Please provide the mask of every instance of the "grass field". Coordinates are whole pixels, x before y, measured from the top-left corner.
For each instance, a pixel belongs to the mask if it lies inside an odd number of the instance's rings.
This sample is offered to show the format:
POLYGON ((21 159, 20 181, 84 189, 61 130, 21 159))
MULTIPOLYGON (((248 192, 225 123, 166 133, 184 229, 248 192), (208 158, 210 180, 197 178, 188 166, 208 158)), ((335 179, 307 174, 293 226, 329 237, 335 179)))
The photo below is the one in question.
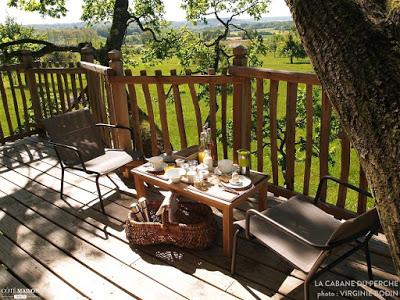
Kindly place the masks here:
MULTIPOLYGON (((187 85, 180 86, 185 123, 186 132, 189 145, 198 144, 198 139, 193 107, 188 87, 187 85)), ((302 72, 313 72, 313 68, 307 59, 295 60, 295 64, 290 64, 289 59, 284 57, 276 57, 270 54, 262 58, 264 68, 302 72)), ((148 75, 153 75, 155 70, 160 70, 165 74, 169 74, 171 69, 176 69, 178 73, 182 70, 179 66, 177 59, 170 59, 158 64, 154 66, 150 66, 142 64, 132 69, 134 75, 138 75, 140 70, 146 70, 148 75)), ((175 149, 180 149, 178 129, 175 113, 174 103, 167 102, 168 121, 171 141, 175 149)), ((313 157, 312 162, 310 190, 311 195, 315 194, 318 182, 319 174, 319 158, 313 157)), ((295 190, 301 192, 303 188, 304 162, 298 159, 295 164, 295 190)), ((339 139, 330 144, 336 150, 334 155, 336 164, 329 167, 330 174, 337 177, 340 175, 340 146, 339 139)), ((358 184, 359 165, 357 156, 352 149, 351 154, 350 176, 349 181, 355 184, 358 184)), ((278 103, 278 117, 285 117, 286 93, 286 83, 281 83, 279 88, 278 103)), ((157 92, 155 86, 150 86, 154 112, 156 117, 156 122, 160 128, 159 110, 157 100, 157 92)), ((346 207, 351 210, 356 210, 357 204, 357 199, 356 194, 349 192, 346 207)), ((264 168, 265 172, 269 173, 271 169, 269 148, 264 148, 264 168)), ((139 106, 146 112, 146 107, 142 90, 139 86, 135 86, 138 97, 139 106)), ((11 102, 10 113, 14 109, 12 102, 12 96, 7 79, 3 77, 5 82, 7 98, 9 105, 11 102)), ((328 189, 328 202, 335 203, 336 199, 337 189, 333 187, 328 189)), ((206 101, 201 101, 200 104, 203 121, 208 114, 209 109, 206 101)), ((3 105, 0 105, 0 115, 2 127, 7 135, 8 131, 5 120, 3 105)), ((228 95, 228 120, 232 120, 232 95, 228 95)), ((221 128, 221 114, 219 110, 217 114, 217 128, 221 128)), ((296 130, 297 138, 305 133, 300 130, 296 130)), ((269 82, 265 81, 265 91, 269 90, 269 82)), ((11 114, 13 124, 16 125, 15 114, 11 114)), ((253 156, 253 166, 256 166, 257 158, 253 156)), ((280 185, 284 182, 280 171, 280 185)), ((19 110, 23 109, 18 98, 19 110)), ((219 154, 222 155, 222 147, 219 147, 219 154)), ((252 142, 252 148, 255 149, 255 142, 252 142)), ((167 84, 165 91, 170 90, 167 84)), ((220 98, 218 97, 217 101, 220 106, 220 98)), ((305 87, 299 84, 300 89, 305 87)), ((228 153, 232 156, 232 150, 228 153)), ((373 204, 369 202, 369 207, 373 204)))

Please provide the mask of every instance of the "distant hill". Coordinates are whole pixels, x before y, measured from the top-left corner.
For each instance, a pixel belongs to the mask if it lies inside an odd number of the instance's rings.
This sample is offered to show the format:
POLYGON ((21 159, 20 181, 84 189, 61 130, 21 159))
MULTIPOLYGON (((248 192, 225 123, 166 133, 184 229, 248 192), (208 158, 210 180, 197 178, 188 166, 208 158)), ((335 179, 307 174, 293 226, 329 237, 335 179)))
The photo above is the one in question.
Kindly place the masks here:
MULTIPOLYGON (((86 27, 86 23, 82 22, 77 22, 75 23, 66 23, 44 24, 30 24, 29 26, 39 30, 47 29, 51 28, 52 29, 67 29, 76 28, 74 29, 86 27)), ((292 21, 292 16, 283 16, 281 17, 265 17, 258 21, 251 19, 237 19, 233 22, 236 24, 242 24, 240 25, 248 24, 250 25, 256 23, 283 22, 292 21)), ((197 28, 199 29, 207 27, 213 27, 220 26, 220 23, 216 18, 206 20, 208 24, 200 23, 195 26, 187 21, 172 21, 171 25, 174 29, 182 26, 186 26, 190 28, 197 28)), ((110 25, 109 23, 105 23, 92 26, 96 29, 96 27, 109 27, 110 25)))
MULTIPOLYGON (((234 24, 247 29, 256 30, 264 29, 266 28, 276 30, 287 30, 294 26, 291 16, 285 16, 283 17, 265 17, 258 21, 251 19, 238 19, 234 20, 234 24)), ((85 29, 87 24, 83 22, 78 22, 74 23, 44 24, 36 24, 30 25, 35 29, 41 31, 63 31, 85 29)), ((206 23, 201 23, 194 25, 186 21, 171 21, 171 27, 176 29, 185 26, 193 31, 214 30, 222 26, 217 19, 208 19, 206 23)), ((100 38, 107 38, 108 36, 111 24, 109 23, 101 23, 92 26, 91 29, 95 31, 100 38)), ((142 33, 138 26, 133 24, 127 29, 127 36, 138 36, 142 34, 142 33)), ((234 27, 231 32, 237 31, 234 27)))

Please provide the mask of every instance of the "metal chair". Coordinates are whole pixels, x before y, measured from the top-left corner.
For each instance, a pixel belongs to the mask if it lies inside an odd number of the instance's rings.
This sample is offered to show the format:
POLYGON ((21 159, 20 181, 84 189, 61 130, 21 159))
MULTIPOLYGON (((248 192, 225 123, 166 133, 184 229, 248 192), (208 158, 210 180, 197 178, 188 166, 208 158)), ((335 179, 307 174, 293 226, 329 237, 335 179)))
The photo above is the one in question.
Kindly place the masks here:
POLYGON ((235 266, 238 234, 241 230, 245 230, 246 238, 254 237, 262 244, 271 249, 294 266, 307 274, 304 284, 304 299, 309 299, 310 282, 360 249, 364 247, 368 269, 368 276, 372 281, 372 270, 368 242, 379 227, 379 219, 376 207, 358 216, 342 222, 338 220, 315 205, 320 199, 322 186, 328 179, 341 184, 371 198, 371 194, 352 185, 341 181, 333 177, 325 176, 320 181, 315 199, 312 203, 303 195, 294 196, 287 201, 262 212, 253 209, 247 210, 246 219, 234 223, 239 227, 234 234, 231 268, 232 276, 235 272, 235 266), (344 245, 353 245, 353 247, 327 265, 321 266, 331 253, 344 245))
POLYGON ((96 185, 102 211, 105 213, 104 205, 99 185, 99 178, 103 175, 107 176, 119 190, 118 186, 108 174, 125 165, 131 162, 135 159, 139 159, 139 155, 135 153, 130 154, 125 151, 118 149, 106 149, 102 141, 98 127, 102 127, 110 129, 119 129, 128 130, 133 137, 131 128, 119 125, 103 124, 95 124, 95 123, 88 109, 83 109, 59 115, 43 120, 43 123, 53 145, 62 170, 60 196, 63 200, 64 174, 66 169, 73 169, 96 175, 96 185))

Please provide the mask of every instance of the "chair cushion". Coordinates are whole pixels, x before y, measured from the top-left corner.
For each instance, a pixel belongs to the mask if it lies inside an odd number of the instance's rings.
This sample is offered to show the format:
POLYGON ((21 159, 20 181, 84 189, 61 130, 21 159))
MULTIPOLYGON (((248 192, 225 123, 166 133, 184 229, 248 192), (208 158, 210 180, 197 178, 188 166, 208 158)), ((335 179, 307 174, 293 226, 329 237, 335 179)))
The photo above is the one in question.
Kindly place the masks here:
POLYGON ((297 195, 282 204, 271 208, 264 213, 266 215, 280 224, 315 244, 324 244, 328 241, 332 234, 342 223, 342 222, 336 219, 331 215, 316 206, 303 195, 297 195))
MULTIPOLYGON (((262 212, 265 215, 301 236, 314 243, 323 244, 327 242, 334 231, 341 225, 340 221, 335 219, 308 201, 306 197, 300 195, 291 198, 283 204, 273 207, 262 212)), ((297 267, 305 272, 309 272, 314 264, 322 253, 321 250, 304 244, 297 239, 290 236, 288 234, 269 223, 256 216, 252 216, 250 223, 250 233, 256 237, 261 242, 297 267)), ((234 223, 245 228, 245 219, 234 223)))
MULTIPOLYGON (((98 173, 102 174, 106 174, 111 172, 125 165, 133 160, 132 156, 126 152, 122 150, 112 150, 108 150, 102 155, 86 162, 85 163, 86 169, 89 171, 98 173)), ((77 168, 81 168, 81 165, 76 165, 77 168)))

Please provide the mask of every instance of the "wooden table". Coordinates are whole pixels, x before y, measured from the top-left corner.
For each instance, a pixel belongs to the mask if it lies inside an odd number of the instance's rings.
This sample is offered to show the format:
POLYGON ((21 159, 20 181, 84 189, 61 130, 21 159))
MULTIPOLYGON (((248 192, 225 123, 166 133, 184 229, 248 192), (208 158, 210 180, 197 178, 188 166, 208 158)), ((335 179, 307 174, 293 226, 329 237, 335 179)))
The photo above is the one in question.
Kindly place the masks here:
MULTIPOLYGON (((160 176, 146 172, 146 166, 140 166, 130 170, 134 176, 135 186, 138 198, 146 195, 146 192, 144 182, 157 186, 162 189, 171 191, 188 198, 196 201, 219 209, 223 215, 223 247, 224 255, 230 257, 232 250, 233 226, 233 209, 258 192, 259 196, 259 209, 260 211, 265 209, 265 201, 267 194, 267 184, 269 176, 259 172, 251 171, 249 176, 253 182, 252 186, 248 189, 240 191, 236 194, 230 192, 222 191, 213 194, 200 191, 188 184, 183 182, 175 183, 164 179, 160 176)), ((219 187, 215 187, 212 189, 216 189, 219 187)))

